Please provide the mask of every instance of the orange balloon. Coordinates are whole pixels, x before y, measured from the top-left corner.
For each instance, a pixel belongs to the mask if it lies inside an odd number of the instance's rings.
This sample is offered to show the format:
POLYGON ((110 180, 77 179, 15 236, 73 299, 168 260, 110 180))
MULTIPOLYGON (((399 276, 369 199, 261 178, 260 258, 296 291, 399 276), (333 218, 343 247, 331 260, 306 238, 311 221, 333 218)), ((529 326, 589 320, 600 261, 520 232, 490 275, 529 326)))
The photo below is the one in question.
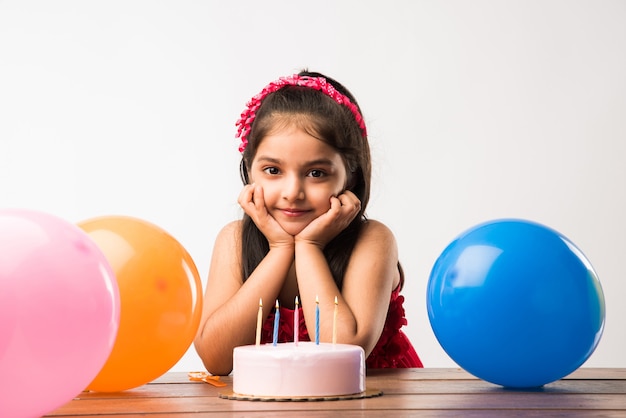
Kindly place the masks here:
POLYGON ((202 308, 202 286, 197 269, 191 257, 178 241, 157 226, 136 218, 120 216, 108 216, 85 221, 78 224, 101 249, 115 273, 119 288, 121 310, 118 333, 111 353, 106 363, 87 389, 104 392, 116 392, 140 386, 162 375, 178 362, 190 346, 198 329, 202 308))

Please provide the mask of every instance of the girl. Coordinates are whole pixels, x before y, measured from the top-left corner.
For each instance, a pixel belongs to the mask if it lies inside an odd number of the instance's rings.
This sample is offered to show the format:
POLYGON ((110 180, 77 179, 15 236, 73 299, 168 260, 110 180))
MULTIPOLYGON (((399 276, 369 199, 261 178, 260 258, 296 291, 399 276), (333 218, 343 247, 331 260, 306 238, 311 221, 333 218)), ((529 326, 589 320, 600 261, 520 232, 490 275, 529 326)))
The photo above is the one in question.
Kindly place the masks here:
POLYGON ((299 309, 299 341, 310 340, 308 330, 314 330, 316 301, 319 301, 320 319, 319 323, 320 341, 331 341, 335 303, 337 297, 337 342, 359 345, 365 350, 368 367, 423 367, 408 338, 399 330, 406 322, 400 290, 404 281, 393 234, 384 224, 364 217, 370 191, 371 162, 366 130, 361 111, 351 93, 336 81, 321 74, 305 71, 272 82, 260 93, 251 99, 237 124, 242 156, 240 171, 244 186, 237 200, 244 212, 243 219, 226 225, 216 239, 208 279, 201 323, 194 345, 207 370, 214 375, 227 375, 232 371, 233 347, 254 344, 259 300, 263 301, 264 324, 261 338, 264 343, 272 341, 275 300, 280 304, 279 342, 294 341, 293 317, 295 309, 299 309))

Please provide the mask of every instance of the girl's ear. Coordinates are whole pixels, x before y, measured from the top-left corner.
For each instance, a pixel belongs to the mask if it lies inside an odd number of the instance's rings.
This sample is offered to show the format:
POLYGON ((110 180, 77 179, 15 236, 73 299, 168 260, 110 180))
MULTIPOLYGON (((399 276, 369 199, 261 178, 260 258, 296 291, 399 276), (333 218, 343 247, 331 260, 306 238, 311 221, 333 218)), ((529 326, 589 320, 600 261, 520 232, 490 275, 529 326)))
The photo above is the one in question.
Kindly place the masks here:
POLYGON ((345 190, 352 190, 352 189, 356 184, 356 177, 355 172, 349 172, 346 186, 344 189, 345 190))
POLYGON ((240 176, 243 181, 245 185, 250 184, 250 176, 248 168, 246 163, 244 159, 242 159, 240 163, 240 176))

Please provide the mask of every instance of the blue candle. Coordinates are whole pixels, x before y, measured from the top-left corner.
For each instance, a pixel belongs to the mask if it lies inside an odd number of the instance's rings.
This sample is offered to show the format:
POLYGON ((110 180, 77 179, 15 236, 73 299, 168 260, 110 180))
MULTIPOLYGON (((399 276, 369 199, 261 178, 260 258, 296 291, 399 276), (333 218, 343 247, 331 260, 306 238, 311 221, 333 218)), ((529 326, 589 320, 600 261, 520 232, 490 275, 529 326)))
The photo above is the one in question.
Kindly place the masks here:
POLYGON ((280 317, 279 304, 278 300, 276 300, 275 311, 274 325, 273 336, 273 345, 276 346, 278 341, 278 337, 279 321, 280 317))
POLYGON ((317 295, 316 298, 316 308, 315 329, 315 344, 319 345, 320 339, 319 323, 320 319, 319 304, 319 299, 317 295))

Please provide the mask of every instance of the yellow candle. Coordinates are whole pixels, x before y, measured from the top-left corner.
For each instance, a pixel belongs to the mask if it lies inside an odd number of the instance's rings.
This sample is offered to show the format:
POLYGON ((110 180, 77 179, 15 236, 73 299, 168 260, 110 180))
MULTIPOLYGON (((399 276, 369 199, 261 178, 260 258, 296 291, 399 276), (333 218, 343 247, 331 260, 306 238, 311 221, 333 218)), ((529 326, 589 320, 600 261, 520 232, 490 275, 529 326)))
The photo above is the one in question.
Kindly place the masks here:
POLYGON ((258 314, 257 318, 256 337, 256 345, 258 346, 260 345, 261 333, 262 319, 263 315, 262 304, 262 299, 260 299, 259 302, 258 314))
POLYGON ((335 298, 334 302, 335 304, 334 309, 333 322, 333 326, 332 343, 336 345, 337 339, 337 326, 338 306, 338 300, 336 295, 335 298))

